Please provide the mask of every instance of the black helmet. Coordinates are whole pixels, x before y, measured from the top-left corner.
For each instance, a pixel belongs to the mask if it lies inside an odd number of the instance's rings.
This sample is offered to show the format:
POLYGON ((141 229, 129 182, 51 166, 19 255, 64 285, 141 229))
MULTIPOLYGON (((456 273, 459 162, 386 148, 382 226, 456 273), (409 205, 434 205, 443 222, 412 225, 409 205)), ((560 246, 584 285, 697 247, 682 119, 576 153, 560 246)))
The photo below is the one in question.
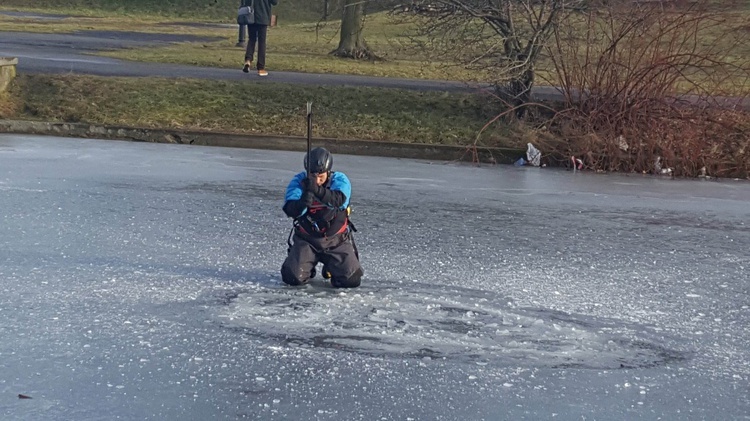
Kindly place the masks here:
POLYGON ((318 147, 311 150, 308 158, 308 154, 305 155, 304 164, 305 169, 311 173, 322 173, 331 171, 333 160, 331 153, 326 148, 318 147), (308 166, 308 161, 309 163, 309 169, 308 166))

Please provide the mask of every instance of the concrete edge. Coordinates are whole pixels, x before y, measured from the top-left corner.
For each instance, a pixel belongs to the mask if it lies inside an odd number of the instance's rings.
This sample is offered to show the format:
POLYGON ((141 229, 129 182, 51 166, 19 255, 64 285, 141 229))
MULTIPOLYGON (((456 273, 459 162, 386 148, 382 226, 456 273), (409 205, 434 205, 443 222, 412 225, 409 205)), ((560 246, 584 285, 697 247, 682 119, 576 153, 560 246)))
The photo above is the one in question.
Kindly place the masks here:
MULTIPOLYGON (((212 131, 195 131, 172 129, 158 129, 123 127, 78 123, 49 122, 21 120, 0 120, 0 133, 43 135, 143 142, 263 149, 294 151, 306 151, 306 137, 242 134, 212 131)), ((524 149, 479 147, 446 145, 411 143, 402 143, 366 140, 320 138, 313 138, 313 146, 323 146, 335 153, 370 156, 447 161, 459 161, 495 164, 510 164, 526 153, 524 149)))

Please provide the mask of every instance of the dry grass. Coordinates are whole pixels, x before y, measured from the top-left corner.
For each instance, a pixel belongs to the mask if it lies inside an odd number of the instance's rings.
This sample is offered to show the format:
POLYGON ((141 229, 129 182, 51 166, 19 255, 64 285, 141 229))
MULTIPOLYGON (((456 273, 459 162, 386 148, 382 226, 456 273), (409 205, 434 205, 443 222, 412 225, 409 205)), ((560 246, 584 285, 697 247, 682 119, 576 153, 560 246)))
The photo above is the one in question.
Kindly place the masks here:
MULTIPOLYGON (((134 17, 139 19, 146 18, 217 22, 231 22, 239 4, 239 0, 183 0, 176 1, 142 0, 48 0, 37 2, 30 2, 26 0, 2 0, 2 7, 6 9, 30 11, 41 13, 66 14, 80 16, 101 16, 116 17, 125 19, 134 17)), ((301 22, 317 20, 321 16, 322 2, 315 2, 308 0, 282 0, 274 10, 287 21, 301 22)))
POLYGON ((17 115, 21 107, 21 102, 17 96, 12 95, 7 92, 0 92, 0 118, 6 118, 17 115))

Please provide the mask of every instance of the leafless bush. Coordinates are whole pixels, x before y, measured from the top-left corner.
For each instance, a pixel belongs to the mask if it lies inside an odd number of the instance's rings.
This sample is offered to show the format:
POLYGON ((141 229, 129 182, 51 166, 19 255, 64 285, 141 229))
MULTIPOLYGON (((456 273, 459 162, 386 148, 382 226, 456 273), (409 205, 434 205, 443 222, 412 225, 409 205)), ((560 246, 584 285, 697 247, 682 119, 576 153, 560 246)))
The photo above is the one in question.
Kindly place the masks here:
POLYGON ((560 88, 564 98, 549 127, 566 141, 555 146, 554 156, 564 160, 573 155, 582 157, 588 167, 604 171, 653 172, 670 171, 679 176, 709 175, 747 177, 750 173, 750 132, 746 123, 750 118, 750 58, 733 55, 745 35, 737 25, 737 16, 731 14, 732 4, 721 10, 701 3, 677 3, 667 6, 663 3, 644 2, 619 4, 593 8, 571 20, 570 25, 556 27, 552 43, 547 50, 556 71, 556 79, 549 81, 560 88))
POLYGON ((581 4, 582 0, 409 0, 397 12, 404 18, 410 17, 417 28, 411 39, 421 52, 439 61, 457 63, 486 77, 487 81, 497 87, 496 94, 518 110, 526 110, 523 105, 531 101, 531 92, 536 76, 536 64, 546 42, 552 34, 554 29, 571 11, 573 6, 581 4))

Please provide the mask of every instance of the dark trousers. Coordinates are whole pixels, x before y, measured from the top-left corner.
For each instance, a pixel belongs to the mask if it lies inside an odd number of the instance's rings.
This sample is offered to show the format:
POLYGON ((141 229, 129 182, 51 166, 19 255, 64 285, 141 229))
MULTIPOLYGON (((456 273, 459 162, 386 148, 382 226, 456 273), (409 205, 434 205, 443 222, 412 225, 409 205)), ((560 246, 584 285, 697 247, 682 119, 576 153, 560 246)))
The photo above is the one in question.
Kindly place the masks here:
POLYGON ((253 61, 256 44, 257 42, 258 50, 257 70, 265 69, 267 25, 253 24, 248 26, 248 43, 245 56, 245 61, 253 61))
POLYGON ((331 283, 333 287, 348 288, 354 288, 359 286, 363 273, 350 231, 333 237, 308 237, 295 233, 292 246, 287 257, 282 265, 281 272, 283 282, 290 285, 301 285, 307 283, 316 264, 322 262, 325 268, 331 275, 331 283))
POLYGON ((241 24, 237 26, 239 26, 238 43, 244 43, 245 41, 245 36, 247 29, 247 25, 243 25, 241 24))

